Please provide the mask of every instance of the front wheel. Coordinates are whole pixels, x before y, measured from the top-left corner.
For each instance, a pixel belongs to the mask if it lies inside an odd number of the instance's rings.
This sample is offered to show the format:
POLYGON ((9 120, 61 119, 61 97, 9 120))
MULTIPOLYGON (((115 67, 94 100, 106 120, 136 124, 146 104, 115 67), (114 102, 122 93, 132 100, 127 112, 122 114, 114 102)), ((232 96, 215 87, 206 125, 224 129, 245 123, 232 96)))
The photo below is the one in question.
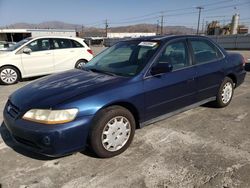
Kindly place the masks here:
POLYGON ((125 151, 129 146, 132 141, 134 135, 135 129, 135 121, 133 115, 126 109, 120 106, 111 106, 100 111, 95 118, 92 129, 90 133, 90 144, 93 150, 97 155, 98 157, 105 158, 112 157, 117 155, 125 151))
POLYGON ((0 83, 5 85, 9 85, 17 83, 19 81, 20 77, 19 71, 15 68, 11 66, 5 66, 1 68, 0 69, 0 83))
POLYGON ((217 106, 222 108, 223 107, 227 106, 231 101, 233 96, 234 90, 234 84, 232 80, 228 77, 226 77, 223 81, 217 94, 216 100, 216 104, 217 106))

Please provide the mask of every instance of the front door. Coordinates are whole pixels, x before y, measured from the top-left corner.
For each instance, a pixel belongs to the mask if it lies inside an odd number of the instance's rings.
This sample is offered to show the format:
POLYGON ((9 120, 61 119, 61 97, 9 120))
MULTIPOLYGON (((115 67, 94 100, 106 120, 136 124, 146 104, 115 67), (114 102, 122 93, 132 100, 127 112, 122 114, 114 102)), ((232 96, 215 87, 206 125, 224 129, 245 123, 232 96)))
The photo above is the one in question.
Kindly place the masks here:
POLYGON ((25 76, 30 76, 43 75, 53 73, 54 69, 53 50, 50 50, 50 42, 48 38, 43 38, 45 39, 38 39, 31 42, 25 47, 27 47, 31 49, 31 53, 22 53, 21 55, 22 63, 25 74, 25 76))
POLYGON ((160 63, 170 63, 174 69, 170 72, 159 75, 150 75, 144 80, 145 100, 145 121, 176 110, 189 105, 195 102, 196 98, 195 67, 191 66, 190 58, 188 54, 188 50, 187 45, 185 40, 181 40, 168 44, 165 48, 155 64, 160 63))

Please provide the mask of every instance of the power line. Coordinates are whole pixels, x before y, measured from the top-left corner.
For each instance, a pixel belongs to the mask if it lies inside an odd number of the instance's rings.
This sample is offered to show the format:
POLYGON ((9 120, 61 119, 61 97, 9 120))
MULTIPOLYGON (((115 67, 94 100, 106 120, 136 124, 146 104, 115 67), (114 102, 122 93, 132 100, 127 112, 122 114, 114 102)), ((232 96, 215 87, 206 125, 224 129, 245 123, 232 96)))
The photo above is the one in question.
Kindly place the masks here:
MULTIPOLYGON (((132 20, 140 18, 149 17, 157 15, 159 16, 160 14, 168 12, 173 12, 187 10, 193 9, 193 7, 187 7, 183 8, 175 9, 171 9, 160 11, 158 11, 147 14, 139 16, 125 18, 120 20, 132 20)), ((220 4, 231 1, 233 0, 221 0, 223 1, 219 1, 215 3, 202 4, 201 6, 212 6, 220 4)))
POLYGON ((212 11, 220 9, 228 8, 240 6, 248 4, 250 4, 250 1, 242 3, 240 3, 231 5, 223 6, 211 9, 207 9, 203 11, 205 12, 212 11))
MULTIPOLYGON (((160 13, 160 12, 156 12, 154 13, 149 14, 142 16, 135 17, 129 18, 128 17, 127 20, 127 21, 114 22, 110 22, 109 24, 114 25, 126 24, 133 23, 138 23, 146 21, 155 20, 159 18, 159 15, 158 16, 154 16, 148 17, 148 15, 153 15, 158 14, 160 13), (136 18, 140 18, 142 19, 134 19, 136 18), (142 18, 144 17, 146 17, 147 15, 147 18, 142 18)), ((237 6, 241 6, 243 5, 250 4, 250 2, 246 2, 242 3, 232 4, 230 5, 217 7, 210 9, 206 9, 202 12, 212 12, 216 10, 222 9, 229 8, 237 6)), ((174 14, 162 14, 163 13, 165 12, 166 13, 167 11, 161 11, 161 14, 160 17, 161 19, 161 16, 166 17, 179 16, 192 14, 196 13, 196 11, 186 12, 174 14)), ((214 3, 205 4, 202 6, 212 6, 230 1, 232 0, 224 0, 214 3)), ((184 10, 190 9, 190 7, 186 8, 172 10, 167 10, 169 11, 168 12, 184 10)), ((96 22, 97 24, 95 25, 101 25, 101 23, 100 22, 96 22)), ((126 19, 121 19, 122 20, 126 20, 126 19)), ((164 23, 166 23, 165 21, 164 23)))

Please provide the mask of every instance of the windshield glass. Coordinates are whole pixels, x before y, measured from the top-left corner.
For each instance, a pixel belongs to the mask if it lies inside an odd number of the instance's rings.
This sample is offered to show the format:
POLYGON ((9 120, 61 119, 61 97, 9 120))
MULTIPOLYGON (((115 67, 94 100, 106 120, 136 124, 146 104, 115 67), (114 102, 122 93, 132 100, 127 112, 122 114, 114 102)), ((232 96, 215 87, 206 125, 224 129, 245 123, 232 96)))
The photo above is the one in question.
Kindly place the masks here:
POLYGON ((29 38, 27 38, 20 41, 14 45, 8 48, 7 51, 14 51, 15 50, 24 44, 32 39, 31 37, 29 38))
POLYGON ((106 50, 92 59, 91 61, 84 66, 84 69, 93 71, 106 73, 118 75, 123 76, 133 76, 139 73, 145 66, 149 60, 155 53, 159 46, 159 42, 147 41, 123 41, 125 42, 120 42, 106 50))

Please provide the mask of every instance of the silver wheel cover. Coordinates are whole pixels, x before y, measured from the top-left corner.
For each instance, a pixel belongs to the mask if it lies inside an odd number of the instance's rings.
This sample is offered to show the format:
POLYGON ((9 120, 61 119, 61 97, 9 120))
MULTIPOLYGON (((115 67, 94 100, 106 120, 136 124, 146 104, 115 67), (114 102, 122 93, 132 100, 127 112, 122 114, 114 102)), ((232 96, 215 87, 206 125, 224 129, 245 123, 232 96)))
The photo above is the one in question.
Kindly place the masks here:
POLYGON ((233 86, 231 82, 227 82, 223 87, 221 97, 222 97, 222 101, 225 105, 226 104, 231 100, 233 91, 233 86))
POLYGON ((105 125, 105 126, 102 133, 101 139, 103 147, 108 151, 114 152, 119 150, 126 144, 129 139, 131 132, 131 127, 130 123, 127 118, 126 118, 122 116, 117 116, 113 118, 105 125))
POLYGON ((0 77, 3 82, 7 84, 10 84, 15 83, 18 77, 17 72, 14 70, 10 68, 5 68, 7 69, 3 69, 0 73, 0 77))
POLYGON ((86 63, 82 61, 78 63, 76 67, 78 69, 82 69, 86 63))

